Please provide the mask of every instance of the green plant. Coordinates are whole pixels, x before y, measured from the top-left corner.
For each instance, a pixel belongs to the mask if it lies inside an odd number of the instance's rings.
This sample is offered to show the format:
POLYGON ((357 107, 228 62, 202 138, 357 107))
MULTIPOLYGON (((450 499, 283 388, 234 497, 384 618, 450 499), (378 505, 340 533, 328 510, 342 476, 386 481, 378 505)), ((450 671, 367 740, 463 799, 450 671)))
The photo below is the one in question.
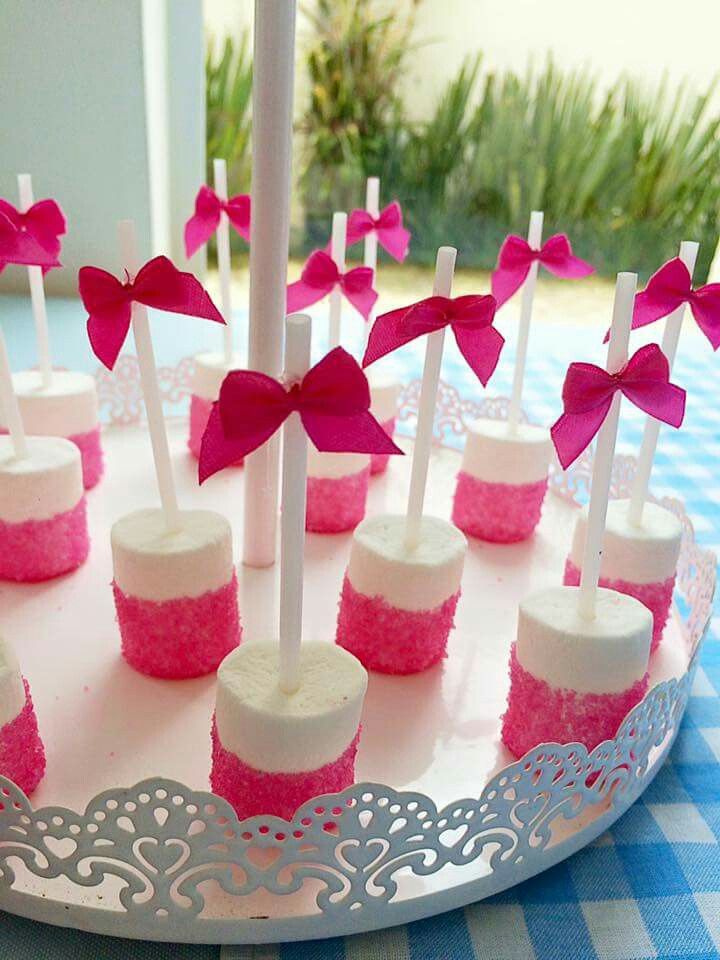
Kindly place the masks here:
POLYGON ((252 65, 246 32, 236 44, 231 37, 226 38, 220 53, 216 56, 213 42, 209 43, 206 59, 207 168, 207 182, 213 184, 212 163, 214 158, 225 158, 228 171, 228 185, 230 194, 247 191, 250 185, 251 167, 250 143, 252 86, 252 65))

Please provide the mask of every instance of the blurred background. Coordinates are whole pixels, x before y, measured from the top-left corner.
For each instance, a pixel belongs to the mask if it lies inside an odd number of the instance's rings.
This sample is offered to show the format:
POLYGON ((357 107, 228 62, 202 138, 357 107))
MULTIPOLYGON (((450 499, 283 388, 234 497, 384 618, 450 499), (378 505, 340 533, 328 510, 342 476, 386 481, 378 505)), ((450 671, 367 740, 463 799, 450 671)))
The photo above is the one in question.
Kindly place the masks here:
MULTIPOLYGON (((706 280, 715 254, 720 208, 720 99, 716 75, 717 0, 688 0, 680 7, 672 0, 608 0, 600 6, 571 0, 339 0, 300 0, 296 53, 295 142, 291 254, 298 259, 327 240, 332 210, 362 206, 367 175, 380 175, 383 202, 399 198, 413 236, 408 264, 421 268, 431 263, 440 242, 458 246, 461 268, 489 269, 506 232, 525 232, 530 209, 545 210, 545 233, 567 230, 579 254, 595 263, 601 277, 632 268, 644 278, 674 252, 683 236, 702 242, 696 279, 706 280)), ((136 218, 146 253, 167 252, 184 262, 180 237, 200 182, 212 182, 212 157, 228 161, 231 193, 250 190, 253 0, 18 0, 1 7, 0 108, 3 144, 0 196, 16 197, 15 172, 32 171, 36 196, 55 195, 71 222, 62 256, 67 269, 48 275, 49 292, 73 293, 76 267, 87 261, 115 266, 114 222, 125 215, 136 218)), ((243 285, 247 250, 235 236, 237 279, 243 285)), ((1 285, 24 290, 24 271, 6 271, 1 285)), ((419 282, 412 269, 400 268, 405 284, 419 282)), ((388 264, 384 281, 392 286, 398 268, 388 264)))

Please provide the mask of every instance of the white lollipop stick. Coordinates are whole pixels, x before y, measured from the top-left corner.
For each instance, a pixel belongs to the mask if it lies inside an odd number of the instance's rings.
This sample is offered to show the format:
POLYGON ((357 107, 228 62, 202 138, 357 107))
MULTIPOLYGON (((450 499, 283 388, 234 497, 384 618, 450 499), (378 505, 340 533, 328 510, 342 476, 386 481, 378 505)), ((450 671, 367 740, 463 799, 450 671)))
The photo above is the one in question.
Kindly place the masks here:
MULTIPOLYGON (((347 233, 347 214, 343 212, 335 212, 333 216, 331 246, 331 255, 340 273, 345 272, 346 239, 347 233)), ((329 298, 329 345, 330 351, 340 345, 341 336, 342 292, 338 284, 331 291, 329 298)))
MULTIPOLYGON (((368 177, 366 187, 366 210, 375 220, 379 215, 379 202, 380 182, 378 177, 368 177)), ((372 230, 366 236, 364 242, 364 266, 371 268, 375 273, 377 270, 377 254, 378 244, 376 231, 372 230)))
MULTIPOLYGON (((229 220, 225 211, 221 211, 220 218, 216 233, 219 278, 221 291, 221 302, 222 312, 225 323, 223 330, 224 342, 224 354, 226 365, 231 366, 233 358, 233 340, 231 290, 231 266, 229 220)), ((214 190, 221 201, 227 202, 228 196, 226 160, 217 157, 213 161, 214 183, 214 190)))
MULTIPOLYGON (((300 685, 300 656, 302 629, 303 592, 307 467, 307 438, 299 413, 293 412, 284 423, 283 433, 280 569, 279 678, 280 689, 287 693, 294 693, 300 685)), ((304 314, 292 314, 286 320, 285 367, 284 379, 287 385, 302 379, 309 369, 311 344, 311 318, 304 314)))
MULTIPOLYGON (((34 265, 27 266, 36 335, 39 365, 42 385, 46 388, 51 385, 52 377, 52 367, 49 334, 42 267, 34 265)), ((21 211, 26 212, 34 203, 31 174, 18 174, 18 183, 20 206, 21 211)))
POLYGON ((28 456, 28 449, 19 406, 13 387, 12 374, 3 330, 0 327, 0 400, 7 424, 8 432, 10 436, 16 458, 22 459, 28 456))
MULTIPOLYGON (((408 550, 415 549, 419 540, 433 432, 434 421, 444 342, 445 327, 428 335, 413 455, 411 478, 406 517, 405 545, 408 550)), ((440 247, 437 254, 433 296, 451 297, 457 250, 452 247, 440 247)))
MULTIPOLYGON (((146 306, 138 303, 132 303, 132 325, 138 363, 159 492, 168 532, 175 532, 180 526, 179 512, 160 394, 153 347, 146 306)), ((121 260, 130 277, 134 279, 140 266, 134 220, 123 220, 118 223, 118 232, 121 260)))
MULTIPOLYGON (((289 231, 289 202, 293 123, 293 83, 294 77, 296 0, 255 0, 253 67, 252 205, 250 261, 250 282, 248 367, 278 378, 282 369, 283 327, 286 314, 286 291, 289 231)), ((279 477, 279 438, 275 437, 248 457, 245 468, 243 561, 250 566, 263 567, 275 563, 279 477)))
MULTIPOLYGON (((621 395, 619 391, 614 395, 609 412, 598 434, 593 470, 590 501, 579 591, 579 613, 585 620, 595 619, 596 596, 600 573, 600 568, 613 461, 618 429, 621 395)), ((631 273, 619 273, 617 277, 613 312, 606 366, 607 373, 616 374, 627 362, 629 340, 638 275, 631 273)))
MULTIPOLYGON (((519 423, 522 406, 522 396, 527 357, 530 327, 539 263, 534 259, 523 287, 512 390, 508 413, 508 423, 510 431, 516 430, 519 423)), ((532 211, 528 233, 528 244, 534 251, 541 248, 544 215, 542 211, 532 211)))
MULTIPOLYGON (((644 508, 649 489, 649 483, 662 422, 648 415, 646 422, 628 509, 628 519, 630 524, 637 527, 641 526, 644 508)), ((661 348, 668 361, 670 372, 672 371, 677 351, 686 305, 684 303, 668 316, 665 325, 661 348)), ((698 243, 690 241, 683 241, 680 246, 679 257, 687 268, 692 278, 699 247, 698 243)))

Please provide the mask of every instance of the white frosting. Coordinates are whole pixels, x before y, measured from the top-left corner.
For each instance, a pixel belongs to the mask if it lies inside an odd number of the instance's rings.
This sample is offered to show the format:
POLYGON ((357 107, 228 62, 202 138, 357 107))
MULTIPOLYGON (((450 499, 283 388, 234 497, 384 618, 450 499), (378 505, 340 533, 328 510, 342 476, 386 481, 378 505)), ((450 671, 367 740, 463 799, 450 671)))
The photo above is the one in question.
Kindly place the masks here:
POLYGON ((124 594, 158 602, 181 597, 196 597, 229 583, 233 573, 232 536, 230 525, 225 517, 213 511, 201 510, 181 510, 181 526, 178 531, 169 533, 166 528, 163 512, 159 509, 144 509, 125 515, 114 524, 111 531, 114 579, 124 594))
POLYGON ((29 456, 19 459, 15 457, 12 442, 8 436, 0 436, 0 520, 9 523, 19 523, 30 520, 45 520, 74 508, 84 495, 80 450, 71 441, 58 437, 27 436, 29 456))
POLYGON ((370 459, 368 454, 348 453, 327 453, 318 451, 310 441, 308 447, 308 460, 307 469, 308 477, 319 479, 337 479, 357 474, 369 467, 370 459))
MULTIPOLYGON (((674 514, 656 504, 649 502, 645 504, 641 527, 631 526, 628 521, 629 500, 613 500, 609 501, 601 564, 601 576, 611 579, 620 579, 640 584, 657 583, 672 577, 675 573, 681 545, 682 528, 680 522, 674 514)), ((587 507, 578 514, 569 559, 581 569, 587 526, 587 507)))
POLYGON ((520 604, 516 648, 518 660, 526 671, 556 688, 570 689, 582 693, 619 693, 629 688, 647 673, 653 620, 650 611, 636 599, 612 590, 598 588, 596 614, 593 620, 585 620, 578 613, 578 587, 560 586, 545 589, 532 594, 520 604))
MULTIPOLYGON (((98 427, 98 400, 95 382, 92 376, 83 373, 67 371, 53 371, 50 387, 43 387, 39 371, 21 371, 13 375, 13 384, 20 408, 23 424, 27 433, 35 435, 68 437, 93 431, 98 427)), ((4 414, 0 412, 0 425, 6 430, 7 424, 4 414)))
POLYGON ((254 768, 269 772, 298 772, 315 770, 339 758, 353 740, 358 730, 367 683, 367 673, 357 659, 333 643, 305 642, 301 649, 301 686, 294 694, 283 694, 278 683, 279 648, 276 643, 250 642, 243 644, 226 657, 218 669, 216 701, 216 720, 219 739, 226 749, 254 768))
POLYGON ((553 449, 549 431, 542 427, 525 424, 520 424, 511 432, 505 420, 478 419, 469 425, 462 464, 463 471, 484 482, 520 485, 539 482, 547 476, 553 449))
POLYGON ((405 516, 385 514, 372 517, 363 521, 354 531, 347 574, 354 589, 366 596, 379 596, 396 608, 413 611, 432 610, 454 595, 460 587, 467 544, 466 538, 452 523, 429 515, 422 518, 420 540, 416 548, 409 552, 405 545, 405 516))
POLYGON ((15 719, 22 711, 26 702, 26 695, 21 671, 13 650, 7 641, 0 637, 0 729, 15 719))
POLYGON ((228 366, 223 353, 215 352, 196 354, 191 389, 192 394, 213 401, 218 399, 221 384, 230 369, 242 369, 242 364, 239 354, 234 354, 232 363, 228 366))
POLYGON ((400 384, 394 377, 371 370, 368 377, 371 394, 371 413, 380 423, 384 423, 396 417, 400 388, 400 384))

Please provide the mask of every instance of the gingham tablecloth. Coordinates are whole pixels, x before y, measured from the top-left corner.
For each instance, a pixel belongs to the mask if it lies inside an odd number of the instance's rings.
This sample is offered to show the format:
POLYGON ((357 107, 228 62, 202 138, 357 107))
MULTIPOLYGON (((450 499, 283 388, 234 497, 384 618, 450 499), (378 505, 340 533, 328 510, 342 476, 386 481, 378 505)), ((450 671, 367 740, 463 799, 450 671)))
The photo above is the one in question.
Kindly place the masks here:
MULTIPOLYGON (((706 641, 687 712, 672 754, 642 797, 608 833, 564 863, 497 897, 441 916, 372 935, 275 947, 227 948, 222 960, 543 960, 642 960, 672 958, 706 960, 720 956, 720 620, 716 616, 706 641)), ((699 542, 720 554, 720 361, 687 321, 674 378, 689 389, 686 423, 680 433, 663 428, 652 486, 655 494, 680 496, 693 520, 699 542)), ((220 960, 219 948, 133 943, 49 928, 6 915, 0 915, 0 960, 117 960, 220 960)), ((568 362, 578 359, 603 360, 597 329, 558 324, 537 325, 534 330, 524 402, 533 420, 549 423, 558 413, 560 384, 568 362)), ((476 396, 478 391, 449 342, 443 376, 467 396, 476 396)), ((644 419, 625 402, 619 451, 636 452, 644 419)), ((510 386, 512 342, 491 385, 492 392, 507 393, 510 386)), ((17 330, 10 329, 11 351, 16 350, 18 364, 29 363, 30 346, 17 330)), ((403 353, 404 376, 417 376, 421 353, 411 348, 403 353)), ((61 355, 60 362, 71 363, 73 359, 61 355)), ((66 339, 61 350, 71 350, 66 339)))

